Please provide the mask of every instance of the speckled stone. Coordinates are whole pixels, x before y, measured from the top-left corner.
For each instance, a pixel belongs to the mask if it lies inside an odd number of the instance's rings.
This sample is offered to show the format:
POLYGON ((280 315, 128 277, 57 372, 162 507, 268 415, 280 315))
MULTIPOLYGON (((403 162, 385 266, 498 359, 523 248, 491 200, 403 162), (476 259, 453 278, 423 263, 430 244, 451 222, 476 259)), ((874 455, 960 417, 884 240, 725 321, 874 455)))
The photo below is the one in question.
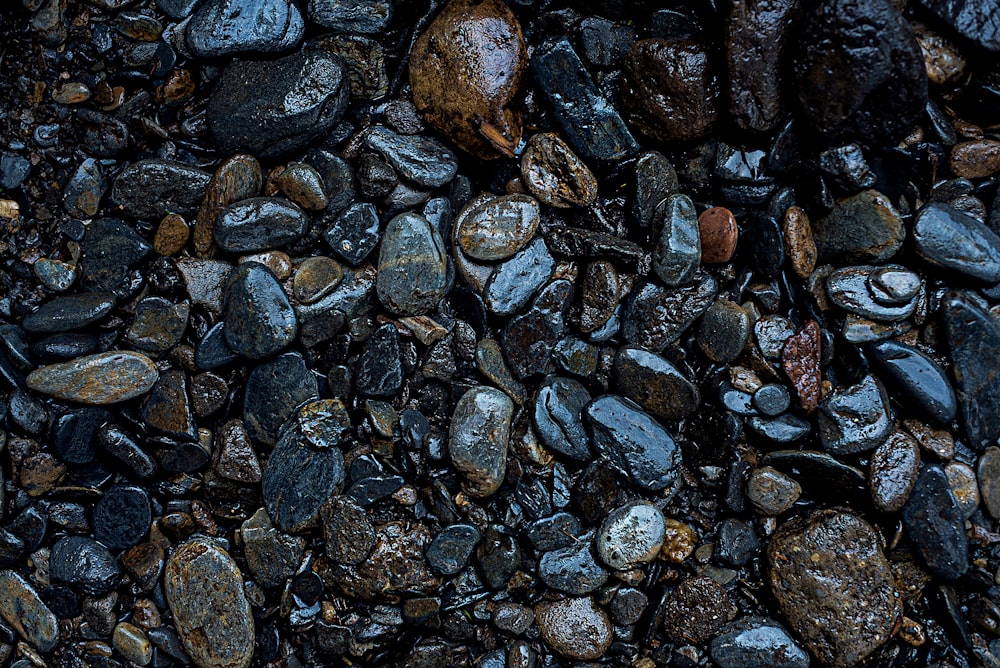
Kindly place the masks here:
POLYGON ((147 393, 158 379, 159 374, 153 361, 141 353, 123 350, 82 357, 72 361, 41 367, 27 376, 28 387, 43 394, 61 399, 80 403, 100 405, 116 403, 129 400, 147 393))
POLYGON ((571 598, 559 601, 543 602, 535 606, 535 617, 543 638, 547 644, 560 654, 568 658, 578 660, 591 660, 599 658, 606 652, 612 641, 612 629, 610 621, 604 611, 595 604, 591 598, 571 598))

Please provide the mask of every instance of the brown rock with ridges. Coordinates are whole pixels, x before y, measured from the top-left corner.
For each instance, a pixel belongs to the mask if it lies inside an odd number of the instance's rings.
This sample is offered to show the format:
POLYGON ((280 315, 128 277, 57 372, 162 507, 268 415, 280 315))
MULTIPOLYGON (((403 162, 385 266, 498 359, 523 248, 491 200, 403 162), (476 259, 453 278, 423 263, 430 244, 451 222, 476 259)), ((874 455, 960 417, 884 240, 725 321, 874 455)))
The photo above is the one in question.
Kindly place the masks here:
POLYGON ((819 325, 814 321, 807 321, 801 330, 786 341, 782 353, 782 366, 797 392, 800 404, 806 412, 812 412, 818 405, 820 398, 820 389, 821 375, 820 364, 821 342, 819 325))

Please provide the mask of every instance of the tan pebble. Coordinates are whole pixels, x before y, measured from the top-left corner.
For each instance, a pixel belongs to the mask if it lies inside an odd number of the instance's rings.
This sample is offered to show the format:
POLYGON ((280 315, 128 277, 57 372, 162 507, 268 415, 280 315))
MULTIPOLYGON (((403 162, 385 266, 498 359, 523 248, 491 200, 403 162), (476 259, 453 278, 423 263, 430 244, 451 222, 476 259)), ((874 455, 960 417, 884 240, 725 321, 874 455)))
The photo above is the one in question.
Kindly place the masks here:
POLYGON ((309 258, 302 262, 295 274, 293 281, 293 290, 295 297, 299 302, 308 304, 317 301, 331 292, 339 285, 344 276, 344 271, 340 264, 329 257, 318 256, 309 258))
POLYGON ((661 556, 669 562, 679 564, 686 560, 694 551, 695 539, 693 531, 689 525, 671 518, 666 518, 665 523, 666 527, 664 540, 660 552, 661 556))
POLYGON ((0 200, 0 218, 9 219, 17 219, 20 215, 20 209, 19 205, 16 201, 3 199, 5 200, 0 200))
POLYGON ((786 210, 783 222, 784 234, 786 249, 792 264, 793 269, 799 277, 805 279, 812 273, 816 266, 818 254, 808 216, 804 210, 797 206, 791 206, 786 210))
POLYGON ((952 171, 956 176, 964 178, 988 178, 1000 173, 1000 141, 984 139, 958 143, 952 148, 950 159, 950 166, 952 171))
POLYGON ((171 105, 177 105, 187 100, 196 92, 197 88, 193 75, 188 69, 178 69, 172 71, 164 83, 157 87, 156 94, 157 101, 162 104, 171 105))
POLYGON ((285 253, 281 251, 267 251, 240 257, 238 262, 241 264, 248 262, 256 262, 267 266, 279 281, 287 279, 291 274, 293 264, 290 257, 285 253))
POLYGON ((529 140, 521 161, 521 173, 523 182, 528 188, 541 202, 557 208, 587 207, 597 199, 598 185, 593 173, 559 136, 553 133, 538 133, 529 140))
POLYGON ((88 87, 81 82, 67 82, 59 85, 53 89, 52 98, 55 102, 68 105, 73 104, 79 104, 87 101, 91 97, 91 93, 88 87))
POLYGON ((154 251, 161 256, 171 256, 180 252, 187 243, 190 233, 189 226, 179 214, 170 214, 162 219, 154 238, 154 251))
POLYGON ((966 67, 966 61, 953 43, 949 40, 921 25, 915 25, 914 33, 923 54, 925 67, 928 78, 931 83, 937 85, 946 85, 953 82, 962 76, 966 67))
POLYGON ((736 219, 730 210, 724 207, 713 207, 704 211, 698 216, 698 220, 702 257, 702 262, 709 264, 719 264, 728 262, 735 252, 738 239, 738 229, 736 219))

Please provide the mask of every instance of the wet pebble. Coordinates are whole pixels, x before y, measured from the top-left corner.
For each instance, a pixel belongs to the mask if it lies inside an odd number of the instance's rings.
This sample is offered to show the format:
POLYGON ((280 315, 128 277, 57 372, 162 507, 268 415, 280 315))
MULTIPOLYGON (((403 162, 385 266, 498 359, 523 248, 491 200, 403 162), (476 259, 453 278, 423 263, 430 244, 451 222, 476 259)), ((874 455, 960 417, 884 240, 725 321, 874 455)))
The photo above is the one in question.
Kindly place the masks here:
POLYGON ((343 279, 344 271, 340 264, 331 258, 320 256, 306 258, 295 272, 293 284, 293 290, 296 300, 302 303, 312 303, 326 296, 336 288, 343 279))
POLYGON ((88 226, 82 245, 83 256, 79 266, 82 286, 88 290, 96 292, 112 292, 121 297, 132 293, 139 278, 131 268, 152 251, 151 246, 130 226, 123 221, 112 218, 102 218, 88 226))
POLYGON ((772 620, 759 617, 743 617, 723 628, 718 636, 712 639, 710 646, 711 658, 722 668, 808 668, 810 661, 809 655, 794 639, 783 626, 772 620))
POLYGON ((610 568, 617 570, 627 570, 656 558, 665 539, 666 525, 662 512, 654 505, 643 502, 637 502, 614 510, 605 519, 598 530, 596 538, 596 550, 602 562, 610 568))
POLYGON ((114 296, 107 293, 82 293, 58 297, 47 302, 23 319, 22 326, 29 333, 48 333, 65 332, 84 328, 102 320, 113 310, 115 303, 114 296))
POLYGON ((476 260, 494 261, 507 259, 522 249, 534 236, 540 221, 540 211, 538 202, 532 197, 514 194, 495 198, 474 207, 460 216, 460 226, 458 232, 458 243, 463 253, 476 260))
POLYGON ((298 320, 286 294, 272 272, 265 266, 256 262, 248 262, 239 265, 230 275, 227 281, 224 311, 225 319, 225 341, 233 352, 251 359, 263 359, 278 352, 290 344, 298 333, 298 320))
MULTIPOLYGON (((277 441, 282 428, 297 408, 319 397, 317 378, 308 368, 302 355, 296 352, 289 352, 257 365, 247 377, 243 399, 243 418, 247 434, 256 442, 271 446, 277 441)), ((323 418, 329 417, 322 413, 323 418)))
POLYGON ((658 419, 666 421, 680 420, 694 412, 700 403, 700 394, 697 387, 673 364, 664 357, 633 346, 622 346, 616 355, 613 370, 615 380, 620 391, 658 419))
POLYGON ((793 478, 771 467, 766 466, 754 470, 747 483, 746 493, 747 497, 756 509, 763 515, 777 516, 790 509, 800 497, 802 489, 799 483, 793 478))
POLYGON ((356 266, 365 260, 379 243, 379 217, 374 205, 366 203, 354 203, 342 211, 324 233, 323 237, 331 249, 350 264, 356 266))
POLYGON ((948 2, 944 0, 920 0, 918 4, 932 12, 954 31, 983 49, 994 53, 1000 51, 1000 27, 996 21, 995 8, 988 0, 960 0, 956 2, 948 2))
POLYGON ((158 373, 151 359, 140 353, 129 351, 117 351, 82 357, 69 362, 40 367, 27 376, 27 387, 43 394, 65 400, 88 404, 102 405, 121 402, 141 396, 149 391, 158 378, 158 373))
POLYGON ((586 462, 591 456, 589 439, 583 424, 582 411, 591 399, 591 395, 581 383, 573 379, 551 376, 543 382, 536 395, 533 414, 534 424, 539 436, 548 448, 573 459, 586 462))
POLYGON ((458 166, 456 157, 450 149, 436 139, 418 135, 401 135, 383 126, 374 126, 365 136, 365 145, 383 156, 386 160, 402 177, 419 186, 431 188, 440 187, 450 182, 457 172, 458 166))
POLYGON ((93 512, 94 537, 105 545, 113 549, 124 549, 139 544, 146 536, 152 523, 152 514, 149 494, 143 488, 132 485, 117 485, 107 490, 95 506, 93 512))
POLYGON ((136 306, 135 317, 127 333, 127 340, 137 348, 152 354, 161 354, 176 346, 181 340, 188 326, 190 306, 187 302, 174 303, 162 297, 149 297, 144 299, 136 306))
POLYGON ((195 55, 209 58, 244 52, 276 52, 286 50, 298 44, 302 39, 305 26, 303 18, 297 7, 287 0, 209 0, 198 7, 187 26, 186 33, 187 45, 195 55))
POLYGON ((696 273, 691 284, 675 289, 668 289, 650 282, 641 284, 631 292, 625 301, 622 316, 622 333, 625 340, 654 352, 659 352, 679 338, 713 303, 718 289, 716 280, 708 273, 696 273))
POLYGON ((148 665, 152 661, 153 653, 153 646, 142 629, 128 622, 121 622, 115 626, 112 636, 112 643, 115 649, 130 662, 140 666, 148 665))
POLYGON ((597 181, 590 169, 584 164, 558 135, 553 133, 537 133, 530 138, 521 159, 521 173, 523 181, 530 191, 544 204, 558 208, 585 207, 593 204, 597 197, 598 189, 597 181))
POLYGON ((1000 281, 1000 237, 985 225, 963 212, 947 204, 931 203, 918 212, 913 229, 914 246, 921 257, 934 266, 950 270, 983 282, 994 283, 1000 281))
POLYGON ((49 652, 55 647, 59 639, 58 619, 41 599, 36 589, 22 576, 11 570, 0 571, 0 616, 13 629, 36 649, 42 652, 49 652))
POLYGON ((927 421, 938 426, 947 426, 955 418, 957 411, 957 400, 952 386, 943 369, 927 355, 918 349, 896 341, 886 340, 871 344, 868 349, 872 361, 883 373, 891 389, 897 389, 908 401, 912 401, 914 411, 927 421))
POLYGON ((881 383, 873 375, 867 375, 857 385, 836 389, 819 406, 819 436, 824 449, 835 455, 850 454, 872 450, 882 444, 892 431, 892 418, 887 395, 881 383))
POLYGON ((571 597, 558 601, 545 601, 535 606, 534 613, 540 631, 545 642, 557 652, 567 658, 579 660, 592 660, 602 657, 611 644, 613 637, 611 624, 605 612, 589 597, 575 598, 571 597))
POLYGON ((325 185, 321 176, 315 168, 305 163, 297 162, 288 164, 275 180, 275 185, 293 202, 304 209, 311 211, 321 211, 329 205, 329 200, 325 192, 325 185))
POLYGON ((928 464, 922 468, 902 514, 903 520, 907 533, 931 572, 946 580, 956 580, 968 570, 968 542, 964 529, 964 515, 943 468, 936 464, 928 464))
POLYGON ((214 239, 220 248, 230 253, 249 253, 282 247, 299 240, 307 231, 309 224, 309 216, 295 204, 280 198, 270 198, 262 197, 243 200, 222 210, 216 218, 214 228, 214 239))
POLYGON ((400 315, 422 315, 432 310, 443 296, 448 286, 447 255, 440 234, 423 216, 413 213, 403 213, 393 218, 387 225, 383 233, 378 261, 378 274, 376 280, 376 288, 379 299, 389 310, 400 315))
POLYGON ((697 217, 701 249, 701 261, 708 264, 723 264, 730 261, 736 249, 738 238, 738 226, 734 215, 728 208, 717 206, 705 210, 697 217))
POLYGON ((466 565, 481 537, 481 532, 476 527, 466 524, 456 524, 445 527, 434 539, 428 547, 425 555, 430 565, 435 571, 444 575, 454 575, 461 571, 466 565))
POLYGON ((402 364, 399 335, 394 325, 388 323, 378 328, 367 340, 359 360, 355 378, 356 387, 362 395, 376 397, 391 397, 398 393, 402 387, 404 379, 404 370, 402 364))
POLYGON ((701 317, 697 331, 697 339, 700 349, 710 360, 720 363, 728 363, 734 361, 742 352, 748 340, 750 323, 747 313, 740 305, 725 299, 719 299, 712 304, 701 317))
POLYGON ((181 163, 163 160, 152 159, 135 162, 124 169, 113 182, 112 195, 114 201, 128 216, 148 220, 158 220, 171 213, 189 215, 196 214, 211 177, 208 173, 181 163))
POLYGON ((568 545, 544 553, 538 561, 538 577, 550 588, 572 595, 582 595, 587 594, 602 586, 608 580, 608 573, 595 559, 593 548, 593 532, 579 538, 568 545))
POLYGON ((471 496, 480 497, 490 496, 500 487, 505 473, 510 426, 514 405, 508 396, 497 389, 485 386, 479 386, 469 390, 459 399, 452 416, 449 439, 449 451, 453 465, 464 477, 466 490, 471 496))
POLYGON ((541 236, 537 238, 508 260, 499 265, 491 275, 485 287, 484 300, 487 307, 492 313, 501 316, 510 316, 525 306, 534 294, 549 280, 555 265, 555 261, 541 236))
POLYGON ((996 443, 996 434, 1000 433, 1000 379, 991 366, 982 364, 982 359, 991 358, 994 352, 1000 349, 1000 327, 995 319, 976 301, 967 293, 951 292, 946 295, 942 307, 943 315, 952 364, 955 391, 959 406, 959 415, 970 445, 977 451, 996 443))
POLYGON ((92 539, 81 536, 65 536, 53 546, 50 558, 49 572, 53 582, 68 584, 91 596, 102 596, 116 587, 121 577, 121 571, 116 559, 105 546, 92 539))
POLYGON ((67 213, 73 216, 83 218, 92 218, 98 213, 101 202, 107 188, 107 184, 100 163, 92 158, 88 158, 82 162, 66 184, 63 190, 63 205, 67 213))
POLYGON ((813 236, 820 262, 853 262, 860 263, 885 261, 895 255, 901 248, 904 236, 904 229, 898 212, 886 196, 876 190, 867 190, 837 201, 831 212, 812 221, 813 236))
POLYGON ((674 195, 658 204, 652 222, 654 229, 652 269, 664 284, 671 287, 688 284, 702 260, 698 219, 693 203, 687 195, 674 195))
POLYGON ((379 34, 387 27, 393 16, 393 3, 387 0, 364 0, 358 1, 332 0, 310 0, 308 7, 309 18, 319 25, 337 32, 372 34, 379 34))
POLYGON ((341 564, 358 564, 368 556, 374 546, 375 540, 374 528, 369 520, 365 509, 349 496, 334 496, 320 510, 320 515, 326 547, 326 553, 329 558, 341 564))
POLYGON ((725 589, 714 580, 706 576, 695 576, 686 579, 673 591, 664 608, 663 629, 667 638, 678 644, 705 642, 736 616, 736 609, 725 589))
POLYGON ((1000 141, 988 139, 981 139, 957 144, 951 150, 949 162, 952 171, 956 176, 971 179, 988 178, 1000 172, 1000 141))
POLYGON ((869 479, 869 486, 873 502, 877 508, 883 512, 897 512, 905 505, 916 482, 920 464, 920 451, 916 440, 904 432, 896 431, 881 445, 872 454, 869 479))

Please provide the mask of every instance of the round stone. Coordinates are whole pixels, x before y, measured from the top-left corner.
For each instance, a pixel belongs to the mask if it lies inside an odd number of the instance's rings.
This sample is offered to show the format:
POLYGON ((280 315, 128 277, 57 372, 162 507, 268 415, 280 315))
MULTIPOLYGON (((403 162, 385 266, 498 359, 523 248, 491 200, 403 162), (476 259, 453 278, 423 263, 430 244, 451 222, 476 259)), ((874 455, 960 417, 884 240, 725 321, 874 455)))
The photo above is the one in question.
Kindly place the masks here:
POLYGON ((534 609, 536 621, 543 638, 547 644, 560 654, 568 658, 578 660, 591 660, 599 658, 606 652, 612 641, 612 629, 610 621, 605 612, 597 606, 590 597, 583 598, 567 598, 560 601, 546 601, 538 604, 534 609))
POLYGON ((778 515, 790 509, 798 499, 801 494, 801 487, 797 481, 783 473, 771 467, 763 467, 754 470, 747 483, 747 497, 758 511, 762 514, 772 516, 778 515))
POLYGON ((496 198, 480 204, 461 214, 458 235, 458 243, 463 253, 474 259, 485 261, 494 261, 507 259, 525 247, 535 234, 540 221, 540 211, 538 203, 533 197, 515 194, 496 198))
POLYGON ((304 260, 295 273, 293 281, 293 290, 296 300, 306 304, 315 302, 332 292, 343 281, 344 271, 340 264, 331 258, 322 256, 315 256, 304 260))
POLYGON ((735 217, 731 211, 724 207, 712 207, 702 212, 698 217, 699 232, 701 244, 702 262, 710 264, 719 264, 728 262, 735 252, 738 239, 738 229, 735 217))
POLYGON ((521 171, 522 179, 532 193, 543 203, 558 208, 585 207, 594 203, 598 193, 598 182, 591 171, 559 136, 553 133, 539 133, 531 136, 521 160, 521 171))
POLYGON ((626 570, 653 560, 657 556, 664 541, 666 528, 664 517, 659 508, 650 503, 638 502, 616 509, 606 517, 597 534, 596 545, 599 557, 608 567, 618 570, 626 570))

